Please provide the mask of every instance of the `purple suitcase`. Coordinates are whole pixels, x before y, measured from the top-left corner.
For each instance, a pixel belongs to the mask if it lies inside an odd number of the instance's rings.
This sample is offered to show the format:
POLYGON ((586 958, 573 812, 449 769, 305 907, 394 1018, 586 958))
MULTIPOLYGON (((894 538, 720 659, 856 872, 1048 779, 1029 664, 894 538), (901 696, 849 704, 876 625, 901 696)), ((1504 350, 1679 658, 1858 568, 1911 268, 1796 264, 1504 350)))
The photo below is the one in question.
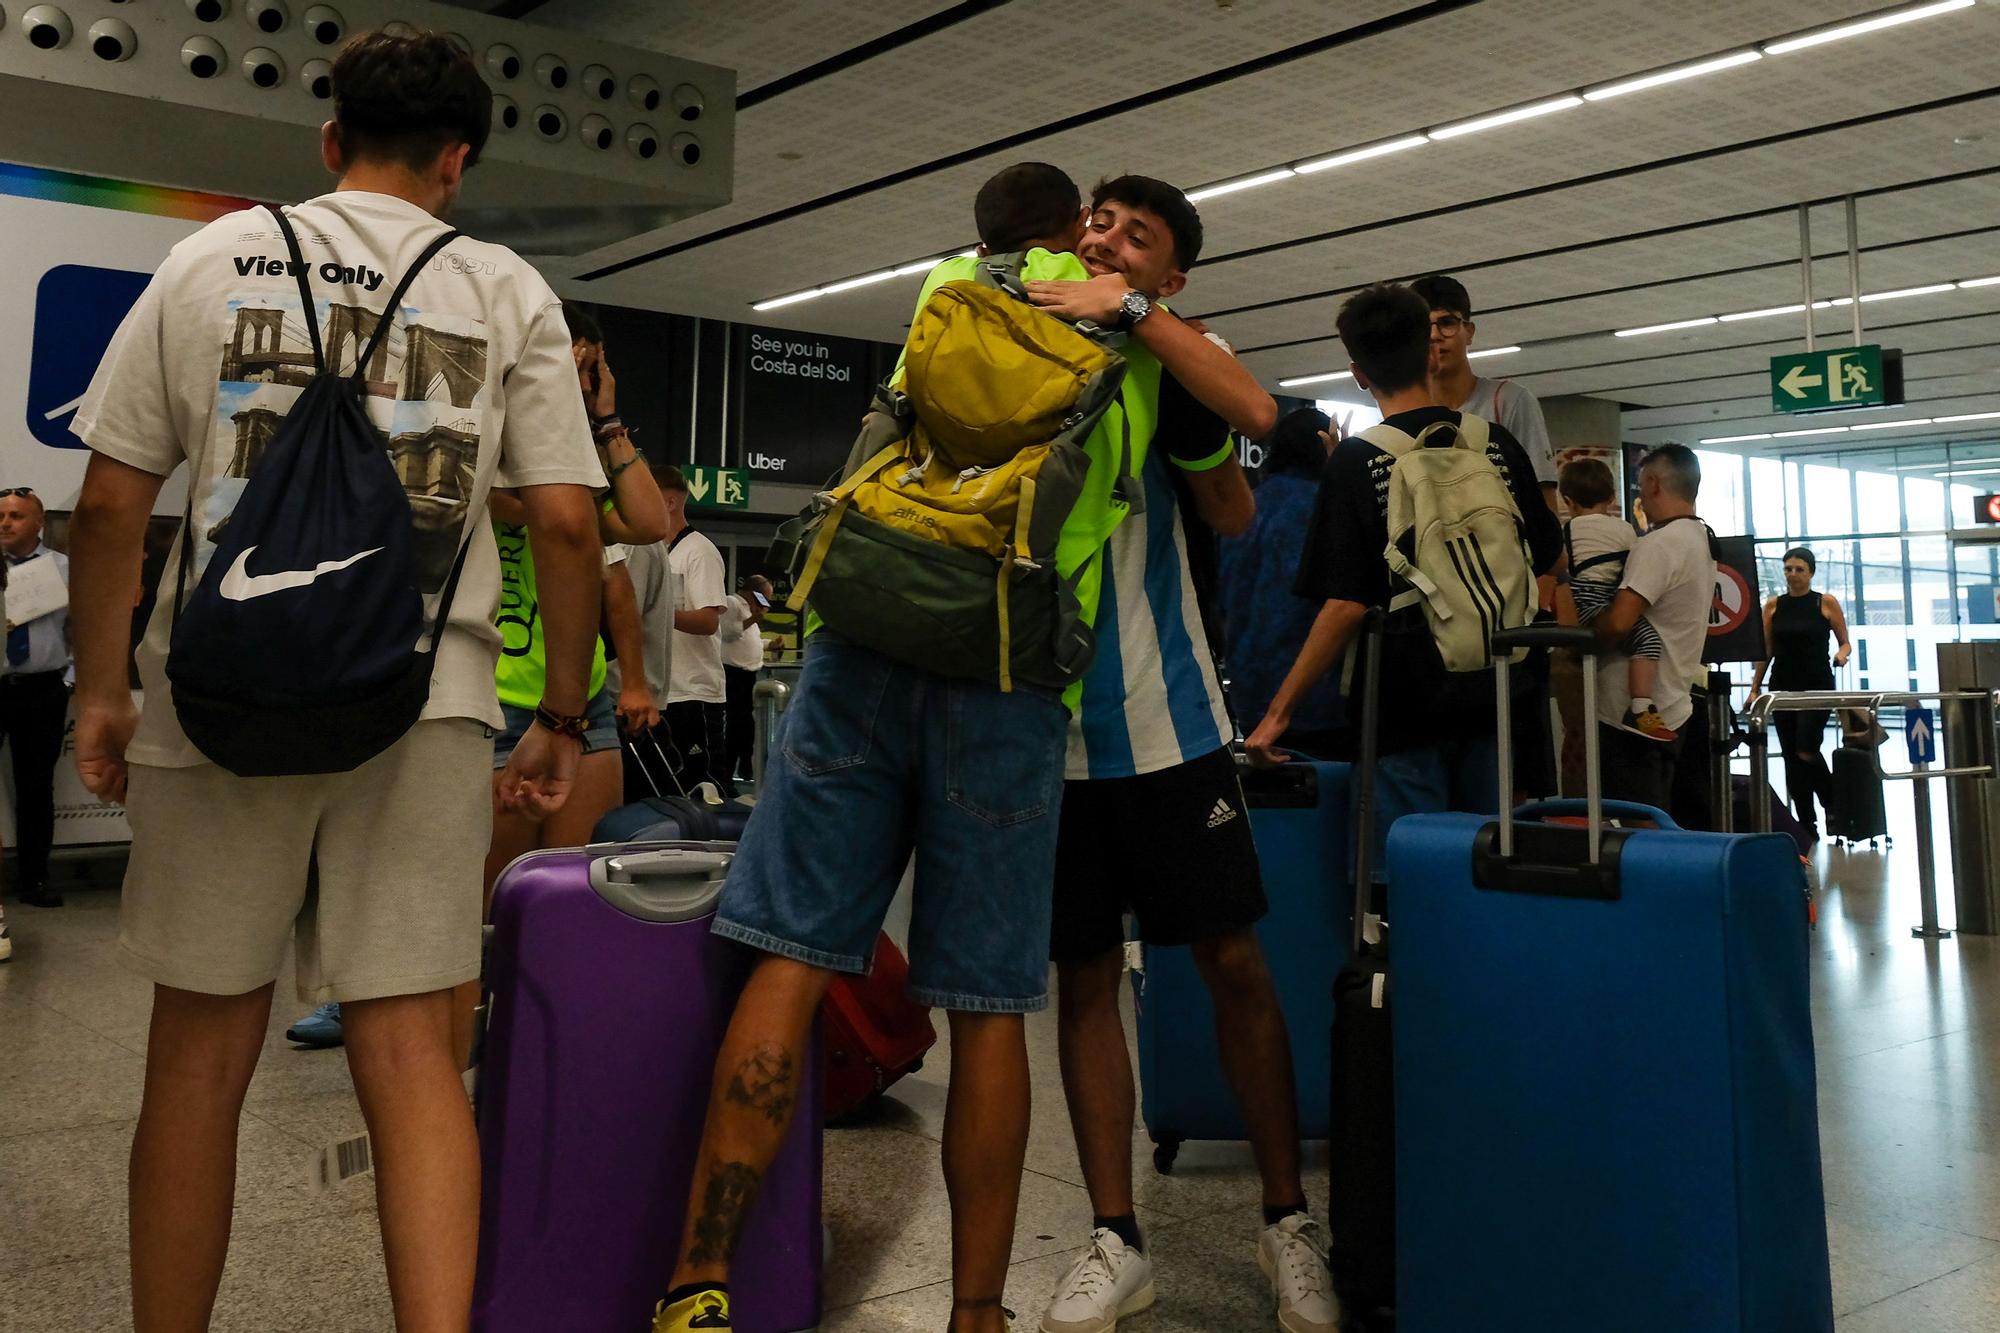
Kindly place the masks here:
MULTIPOLYGON (((478 1118, 483 1174, 481 1230, 472 1326, 476 1333, 547 1333, 556 1329, 633 1330, 646 1328, 671 1276, 716 1053, 751 956, 707 929, 734 844, 637 843, 530 853, 509 866, 496 886, 488 977, 491 1009, 479 1082, 478 1118)), ((732 1285, 736 1333, 788 1333, 817 1327, 821 1300, 821 1062, 816 1036, 796 1119, 746 1224, 732 1285)))

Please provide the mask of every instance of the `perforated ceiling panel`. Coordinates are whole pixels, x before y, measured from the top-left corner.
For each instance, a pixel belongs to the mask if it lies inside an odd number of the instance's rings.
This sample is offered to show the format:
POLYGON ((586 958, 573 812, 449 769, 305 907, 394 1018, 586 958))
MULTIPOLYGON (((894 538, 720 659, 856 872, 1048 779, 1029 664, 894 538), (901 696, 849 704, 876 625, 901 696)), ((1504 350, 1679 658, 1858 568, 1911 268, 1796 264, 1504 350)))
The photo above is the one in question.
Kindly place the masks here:
MULTIPOLYGON (((894 339, 904 328, 919 281, 914 274, 757 315, 750 304, 969 244, 972 193, 998 167, 1030 157, 1059 163, 1081 182, 1131 169, 1198 186, 1687 62, 1884 8, 1884 0, 1243 0, 1103 0, 1087 8, 1051 0, 861 0, 836 6, 800 0, 546 0, 531 21, 735 67, 743 92, 734 201, 703 215, 549 266, 566 294, 777 326, 894 339)), ((1585 392, 1647 406, 1627 419, 1640 440, 1760 432, 1770 425, 1761 390, 1764 359, 1799 346, 1798 316, 1619 340, 1611 330, 1798 301, 1798 203, 1858 192, 1864 291, 2000 273, 2000 6, 1975 8, 1202 203, 1207 256, 1178 307, 1211 318, 1266 383, 1343 364, 1331 324, 1341 296, 1370 280, 1458 270, 1481 307, 1479 342, 1526 349, 1485 366, 1547 394, 1585 392)), ((1976 350, 2000 325, 2000 287, 1865 306, 1866 336, 1907 349, 1911 403, 2000 407, 2000 364, 1976 350)), ((1816 295, 1843 295, 1847 284, 1842 208, 1826 202, 1813 209, 1816 295)), ((1846 310, 1818 314, 1822 337, 1845 338, 1846 310)))

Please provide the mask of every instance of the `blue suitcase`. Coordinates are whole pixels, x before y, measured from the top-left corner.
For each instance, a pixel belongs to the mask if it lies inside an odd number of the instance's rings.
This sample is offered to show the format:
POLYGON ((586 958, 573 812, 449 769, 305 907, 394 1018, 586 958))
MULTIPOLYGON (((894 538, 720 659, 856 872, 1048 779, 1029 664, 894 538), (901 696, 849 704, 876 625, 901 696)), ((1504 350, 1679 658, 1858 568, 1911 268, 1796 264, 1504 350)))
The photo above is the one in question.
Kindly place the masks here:
MULTIPOLYGON (((1347 908, 1343 868, 1349 859, 1348 764, 1300 760, 1267 770, 1242 769, 1245 797, 1270 910, 1257 929, 1283 1008, 1292 1045, 1301 1137, 1324 1138, 1328 1125, 1329 1051, 1325 1036, 1332 1019, 1331 979, 1346 955, 1347 908)), ((1240 1140, 1245 1136, 1235 1099, 1220 1064, 1213 1006, 1188 948, 1148 947, 1134 978, 1143 1117, 1155 1146, 1154 1163, 1168 1174, 1184 1140, 1240 1140)))
POLYGON ((739 841, 753 808, 738 799, 713 807, 693 798, 677 796, 655 796, 622 806, 605 814, 594 827, 592 838, 594 844, 646 841, 739 841))
MULTIPOLYGON (((1391 829, 1386 862, 1395 899, 1397 1282, 1402 1333, 1826 1333, 1833 1328, 1809 1004, 1807 897, 1797 851, 1786 837, 1684 832, 1654 808, 1611 803, 1603 810, 1659 828, 1603 829, 1594 735, 1589 741, 1592 801, 1530 805, 1516 819, 1590 813, 1587 828, 1459 815, 1406 816, 1391 829)), ((1519 642, 1581 648, 1572 631, 1535 629, 1519 642)), ((1502 724, 1502 774, 1510 774, 1507 728, 1502 724)))

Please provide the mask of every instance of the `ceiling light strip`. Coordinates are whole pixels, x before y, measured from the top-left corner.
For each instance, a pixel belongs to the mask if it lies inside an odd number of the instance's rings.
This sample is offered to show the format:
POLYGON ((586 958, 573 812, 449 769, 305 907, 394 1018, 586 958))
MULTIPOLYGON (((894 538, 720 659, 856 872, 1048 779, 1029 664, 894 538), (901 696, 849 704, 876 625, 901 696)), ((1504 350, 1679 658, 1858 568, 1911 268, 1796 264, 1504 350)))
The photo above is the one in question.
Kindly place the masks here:
POLYGON ((1764 58, 1761 51, 1749 49, 1692 64, 1669 69, 1586 90, 1581 95, 1588 102, 1598 102, 1758 61, 1764 58))
POLYGON ((1842 433, 1860 433, 1905 427, 1913 428, 1936 427, 2000 419, 2000 411, 1983 412, 1879 423, 1834 426, 1776 432, 1756 433, 1703 438, 1700 442, 1705 445, 1736 443, 1772 439, 1785 439, 1811 437, 1842 433))
POLYGON ((1977 0, 1931 0, 1931 2, 1901 7, 1852 21, 1761 44, 1762 53, 1771 56, 1778 56, 1926 18, 1973 7, 1977 0))
POLYGON ((1583 98, 1573 94, 1566 94, 1554 98, 1441 126, 1426 131, 1426 136, 1433 141, 1443 141, 1585 105, 1583 98))
POLYGON ((1338 371, 1281 379, 1278 383, 1281 388, 1299 387, 1310 384, 1349 379, 1353 377, 1351 371, 1338 371))

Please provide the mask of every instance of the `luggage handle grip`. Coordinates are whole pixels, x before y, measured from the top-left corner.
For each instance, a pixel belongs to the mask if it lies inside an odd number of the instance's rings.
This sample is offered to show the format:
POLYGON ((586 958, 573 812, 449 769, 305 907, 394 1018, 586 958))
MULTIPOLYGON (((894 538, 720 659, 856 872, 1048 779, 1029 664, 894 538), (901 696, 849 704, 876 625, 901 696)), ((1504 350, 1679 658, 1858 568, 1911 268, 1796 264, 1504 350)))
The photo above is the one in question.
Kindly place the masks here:
MULTIPOLYGON (((1587 801, 1574 798, 1532 801, 1515 809, 1513 814, 1516 821, 1544 818, 1548 816, 1588 816, 1589 808, 1587 801)), ((1678 831, 1680 827, 1667 812, 1651 805, 1614 799, 1601 801, 1602 814, 1654 821, 1660 829, 1678 831)))
POLYGON ((686 922, 711 913, 721 893, 724 875, 734 857, 730 853, 683 848, 662 848, 594 857, 589 865, 591 888, 612 907, 638 919, 662 923, 686 922))

